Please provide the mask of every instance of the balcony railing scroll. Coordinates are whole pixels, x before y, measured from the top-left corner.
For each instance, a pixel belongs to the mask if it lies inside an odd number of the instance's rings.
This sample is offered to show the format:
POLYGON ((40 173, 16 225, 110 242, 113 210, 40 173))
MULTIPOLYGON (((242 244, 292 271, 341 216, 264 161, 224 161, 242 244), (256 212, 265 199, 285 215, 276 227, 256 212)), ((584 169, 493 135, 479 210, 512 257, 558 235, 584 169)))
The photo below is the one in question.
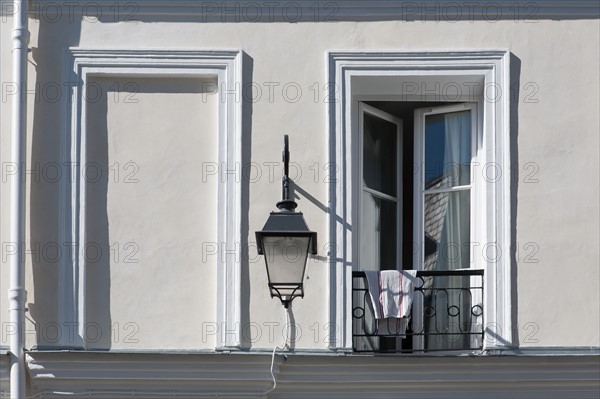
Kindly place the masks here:
POLYGON ((484 270, 461 270, 433 271, 417 271, 411 316, 406 320, 407 329, 391 327, 389 323, 384 325, 375 319, 367 287, 366 274, 361 271, 353 271, 353 347, 355 352, 375 352, 412 353, 442 351, 476 351, 483 347, 484 332, 483 283, 484 270))

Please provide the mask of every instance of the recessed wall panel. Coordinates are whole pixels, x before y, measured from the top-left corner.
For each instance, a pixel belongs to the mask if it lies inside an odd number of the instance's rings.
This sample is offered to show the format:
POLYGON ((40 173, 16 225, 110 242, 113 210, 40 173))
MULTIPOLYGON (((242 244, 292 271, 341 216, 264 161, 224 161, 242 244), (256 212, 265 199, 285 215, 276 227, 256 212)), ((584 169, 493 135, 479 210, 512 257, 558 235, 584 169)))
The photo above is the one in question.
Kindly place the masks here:
POLYGON ((88 81, 86 93, 86 141, 87 159, 82 177, 86 184, 86 243, 84 248, 86 275, 86 335, 88 348, 191 349, 214 347, 215 342, 201 333, 211 329, 204 324, 215 320, 216 255, 207 255, 216 244, 217 200, 217 179, 207 179, 202 173, 217 163, 217 96, 213 93, 217 80, 193 78, 118 78, 102 77, 88 81))

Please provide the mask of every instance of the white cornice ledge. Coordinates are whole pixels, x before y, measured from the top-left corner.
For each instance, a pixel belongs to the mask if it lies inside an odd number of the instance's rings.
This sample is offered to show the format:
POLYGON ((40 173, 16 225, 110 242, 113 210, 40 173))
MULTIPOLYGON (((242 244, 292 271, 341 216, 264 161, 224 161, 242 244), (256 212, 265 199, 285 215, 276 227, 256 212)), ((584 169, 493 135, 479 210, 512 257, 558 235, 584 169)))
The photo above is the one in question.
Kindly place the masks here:
MULTIPOLYGON (((443 397, 459 399, 504 398, 573 398, 576 391, 576 398, 597 398, 600 391, 598 376, 600 360, 597 356, 475 356, 455 357, 350 356, 292 356, 285 360, 279 355, 276 360, 274 373, 277 377, 277 388, 268 398, 304 399, 313 398, 411 398, 430 399, 443 397)), ((229 397, 247 397, 248 393, 268 390, 271 386, 270 367, 270 356, 261 355, 185 354, 162 354, 59 352, 30 352, 27 356, 28 367, 35 391, 68 390, 84 395, 93 392, 92 397, 104 397, 101 392, 126 390, 141 397, 148 392, 163 392, 187 397, 186 393, 195 392, 190 397, 220 394, 229 397)))
MULTIPOLYGON (((420 21, 424 20, 451 21, 464 20, 468 21, 479 20, 495 21, 500 20, 579 19, 598 19, 600 14, 600 6, 597 0, 564 1, 556 0, 497 0, 493 1, 447 0, 396 1, 382 0, 350 0, 317 2, 313 0, 275 1, 229 0, 211 1, 189 0, 62 0, 53 1, 39 0, 32 0, 30 13, 39 17, 45 14, 56 16, 56 7, 61 6, 64 12, 94 15, 100 11, 105 20, 117 15, 124 19, 135 19, 156 16, 173 16, 199 19, 209 22, 300 22, 327 22, 361 20, 391 20, 420 21)), ((4 13, 12 14, 11 1, 0 0, 4 13)))
MULTIPOLYGON (((209 394, 213 393, 230 394, 237 392, 264 392, 272 386, 272 378, 270 372, 270 356, 230 356, 218 354, 165 354, 135 353, 93 353, 68 351, 63 352, 30 352, 27 356, 27 366, 36 391, 53 391, 59 387, 63 390, 81 393, 95 391, 137 391, 142 398, 142 392, 164 392, 166 398, 175 393, 179 395, 191 392, 209 394)), ((278 374, 283 357, 276 356, 273 373, 278 374)), ((45 394, 44 398, 54 396, 45 394)))

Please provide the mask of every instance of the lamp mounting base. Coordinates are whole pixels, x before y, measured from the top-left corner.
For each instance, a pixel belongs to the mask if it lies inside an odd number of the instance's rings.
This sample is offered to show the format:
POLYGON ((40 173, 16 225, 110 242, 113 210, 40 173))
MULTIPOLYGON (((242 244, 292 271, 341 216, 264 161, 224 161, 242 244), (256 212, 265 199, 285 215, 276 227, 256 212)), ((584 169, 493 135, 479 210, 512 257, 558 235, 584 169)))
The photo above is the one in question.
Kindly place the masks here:
POLYGON ((292 211, 292 212, 296 209, 298 205, 297 204, 294 200, 285 199, 276 203, 276 205, 279 210, 286 211, 292 211))

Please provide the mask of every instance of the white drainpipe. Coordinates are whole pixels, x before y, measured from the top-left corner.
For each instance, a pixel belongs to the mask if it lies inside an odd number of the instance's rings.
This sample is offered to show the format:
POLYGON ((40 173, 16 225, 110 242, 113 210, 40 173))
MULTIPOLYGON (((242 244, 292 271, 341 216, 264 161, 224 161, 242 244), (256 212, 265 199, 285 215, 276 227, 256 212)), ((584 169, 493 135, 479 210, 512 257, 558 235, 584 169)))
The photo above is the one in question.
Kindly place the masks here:
POLYGON ((17 167, 18 173, 12 175, 10 184, 11 198, 10 240, 17 245, 16 254, 10 257, 10 287, 8 293, 10 322, 14 329, 10 342, 11 363, 10 368, 10 399, 21 399, 26 397, 25 386, 24 351, 25 309, 26 294, 25 287, 24 249, 25 241, 25 194, 24 169, 26 158, 26 130, 27 108, 26 104, 27 82, 27 65, 29 36, 28 25, 27 0, 15 0, 14 26, 12 31, 13 47, 13 80, 17 87, 17 92, 13 99, 12 109, 11 160, 17 167))

